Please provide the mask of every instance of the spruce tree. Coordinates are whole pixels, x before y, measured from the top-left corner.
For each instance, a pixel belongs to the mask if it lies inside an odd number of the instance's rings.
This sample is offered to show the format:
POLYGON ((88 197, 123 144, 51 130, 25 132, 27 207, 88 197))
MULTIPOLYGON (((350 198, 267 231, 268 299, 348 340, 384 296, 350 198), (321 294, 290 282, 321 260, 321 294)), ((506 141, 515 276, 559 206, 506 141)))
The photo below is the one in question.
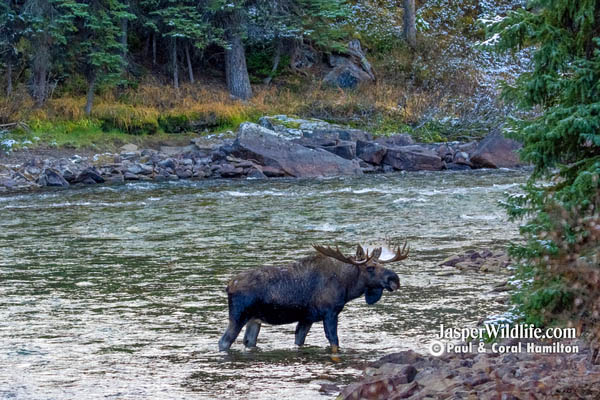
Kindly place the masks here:
MULTIPOLYGON (((521 114, 512 118, 510 126, 511 135, 523 142, 522 159, 533 164, 535 169, 527 185, 525 196, 511 196, 506 204, 510 216, 514 218, 528 217, 528 221, 521 229, 527 244, 513 248, 513 255, 524 261, 520 267, 524 285, 514 298, 528 321, 540 324, 550 323, 561 312, 572 305, 575 289, 565 274, 548 271, 549 260, 568 255, 580 257, 589 255, 578 254, 575 244, 580 235, 585 236, 591 234, 565 221, 577 220, 567 217, 593 206, 593 199, 598 195, 600 168, 600 55, 600 32, 597 25, 600 20, 600 2, 584 0, 533 0, 526 7, 512 12, 492 27, 498 49, 512 51, 531 46, 533 52, 532 69, 520 75, 514 83, 506 84, 503 91, 504 96, 520 108, 521 114), (549 233, 557 230, 565 231, 566 243, 572 245, 559 246, 549 233), (555 211, 558 207, 563 210, 564 217, 557 220, 555 211), (539 184, 539 178, 545 178, 545 184, 539 184)), ((593 246, 600 254, 600 245, 596 242, 593 246)))
POLYGON ((76 13, 78 30, 75 43, 71 46, 75 51, 78 66, 87 79, 88 87, 85 108, 85 113, 89 115, 92 109, 95 91, 98 85, 114 84, 119 80, 125 65, 123 56, 124 51, 121 39, 122 31, 122 20, 135 18, 132 14, 128 13, 124 4, 117 0, 92 0, 90 1, 81 1, 76 13))

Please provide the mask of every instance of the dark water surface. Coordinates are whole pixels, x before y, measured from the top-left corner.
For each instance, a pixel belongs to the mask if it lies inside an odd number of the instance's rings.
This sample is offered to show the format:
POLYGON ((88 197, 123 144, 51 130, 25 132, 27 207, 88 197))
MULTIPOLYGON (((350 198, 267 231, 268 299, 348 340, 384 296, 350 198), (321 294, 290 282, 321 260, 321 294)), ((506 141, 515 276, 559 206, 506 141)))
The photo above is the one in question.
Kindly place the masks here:
POLYGON ((436 275, 441 269, 435 265, 449 255, 472 248, 498 247, 518 234, 516 225, 507 222, 504 212, 497 204, 505 192, 516 192, 527 177, 526 170, 396 174, 322 180, 216 181, 195 182, 139 183, 0 197, 0 398, 34 399, 113 398, 123 399, 322 398, 317 389, 325 381, 348 381, 360 374, 365 362, 394 351, 409 349, 425 351, 441 323, 462 327, 504 309, 489 292, 500 276, 474 273, 449 276, 436 275), (320 323, 313 326, 303 349, 294 347, 294 326, 262 326, 258 349, 246 351, 238 338, 229 355, 217 352, 217 341, 227 325, 226 282, 236 272, 263 264, 287 262, 311 253, 310 243, 339 244, 349 252, 351 243, 381 239, 385 236, 408 239, 412 249, 409 260, 392 266, 401 277, 401 290, 385 294, 378 304, 368 307, 362 298, 348 304, 340 318, 341 363, 333 363, 326 353, 327 343, 320 323))

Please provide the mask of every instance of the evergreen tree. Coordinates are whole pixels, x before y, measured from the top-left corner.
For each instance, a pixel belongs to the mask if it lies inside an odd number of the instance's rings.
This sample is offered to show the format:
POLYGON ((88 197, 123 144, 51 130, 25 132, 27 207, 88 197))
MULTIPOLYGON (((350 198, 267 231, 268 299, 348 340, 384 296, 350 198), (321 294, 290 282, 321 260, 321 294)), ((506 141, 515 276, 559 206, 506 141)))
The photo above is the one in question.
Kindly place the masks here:
MULTIPOLYGON (((521 272, 526 283, 515 298, 529 322, 548 323, 560 312, 571 305, 575 289, 564 276, 547 270, 548 260, 568 254, 583 256, 574 249, 565 248, 549 237, 548 233, 559 228, 566 231, 566 242, 574 245, 578 236, 590 234, 566 222, 570 218, 556 219, 552 211, 559 207, 568 215, 593 206, 593 199, 598 195, 600 168, 600 34, 598 26, 600 19, 600 2, 585 0, 535 0, 529 2, 527 7, 515 11, 493 26, 492 31, 498 40, 497 47, 502 50, 515 50, 530 46, 533 50, 532 70, 521 75, 514 84, 504 86, 504 95, 520 107, 525 114, 511 120, 512 136, 523 142, 522 159, 534 164, 535 170, 526 188, 526 196, 512 196, 506 204, 510 216, 532 218, 521 228, 528 244, 514 248, 514 254, 525 261, 521 267, 521 272), (551 183, 542 185, 537 183, 539 178, 547 178, 551 183)), ((596 256, 600 251, 600 245, 595 242, 596 256)))
POLYGON ((20 9, 19 18, 23 21, 21 34, 28 39, 31 49, 31 69, 32 75, 31 89, 32 95, 38 106, 44 103, 49 93, 49 81, 52 68, 53 57, 59 55, 67 44, 69 35, 75 31, 73 22, 81 6, 74 0, 26 0, 20 9))
POLYGON ((189 0, 185 1, 166 0, 158 4, 156 11, 151 11, 149 15, 159 17, 151 25, 155 30, 160 32, 163 37, 167 38, 170 44, 171 66, 174 87, 179 88, 178 49, 179 42, 184 46, 190 81, 194 81, 189 45, 202 49, 211 43, 219 41, 220 30, 210 23, 210 19, 213 15, 216 8, 214 4, 189 0))
POLYGON ((99 84, 113 84, 119 80, 125 64, 123 59, 124 51, 121 39, 122 31, 122 20, 135 18, 132 14, 128 13, 124 4, 117 0, 89 0, 80 2, 75 14, 78 22, 77 41, 71 46, 75 51, 79 67, 87 79, 88 85, 85 112, 89 116, 93 105, 94 93, 99 84))
POLYGON ((17 4, 12 1, 0 3, 0 59, 3 60, 4 67, 6 70, 6 92, 7 96, 11 96, 13 87, 12 76, 13 69, 18 59, 18 54, 17 43, 21 35, 22 28, 19 23, 17 4))

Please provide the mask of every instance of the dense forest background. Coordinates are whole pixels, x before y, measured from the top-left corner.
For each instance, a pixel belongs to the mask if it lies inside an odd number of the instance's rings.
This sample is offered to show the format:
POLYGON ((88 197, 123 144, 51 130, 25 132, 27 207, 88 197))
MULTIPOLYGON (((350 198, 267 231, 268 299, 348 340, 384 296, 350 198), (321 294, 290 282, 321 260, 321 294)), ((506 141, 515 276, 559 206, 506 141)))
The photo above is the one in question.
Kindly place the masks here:
POLYGON ((251 1, 127 0, 9 0, 0 5, 0 46, 3 96, 0 100, 0 124, 21 122, 49 143, 83 145, 106 143, 119 134, 199 132, 232 129, 243 120, 254 120, 264 114, 285 113, 349 123, 383 133, 409 129, 423 141, 441 140, 447 137, 466 138, 482 136, 504 115, 504 105, 497 98, 495 79, 510 77, 527 58, 522 55, 508 59, 484 50, 485 26, 482 20, 520 6, 521 1, 447 0, 392 0, 363 1, 323 0, 251 1), (331 55, 347 54, 350 40, 358 40, 375 73, 376 81, 343 91, 323 82, 331 55))

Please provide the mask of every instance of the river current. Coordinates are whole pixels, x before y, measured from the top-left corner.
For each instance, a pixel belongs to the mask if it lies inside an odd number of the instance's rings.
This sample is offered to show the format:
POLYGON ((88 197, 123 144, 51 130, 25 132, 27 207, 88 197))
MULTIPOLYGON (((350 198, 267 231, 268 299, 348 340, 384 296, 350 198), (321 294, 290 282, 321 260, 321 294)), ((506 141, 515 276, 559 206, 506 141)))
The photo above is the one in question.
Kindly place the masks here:
POLYGON ((522 170, 483 170, 463 172, 424 172, 313 180, 184 181, 88 187, 0 197, 0 398, 14 399, 237 399, 326 398, 317 391, 324 382, 348 382, 360 375, 366 363, 391 352, 409 349, 425 352, 441 324, 458 327, 474 326, 480 318, 506 311, 491 290, 503 277, 493 274, 474 273, 444 274, 445 268, 437 266, 445 257, 470 249, 499 248, 519 235, 498 204, 505 194, 517 192, 529 173, 522 170), (218 352, 217 343, 227 324, 226 282, 237 272, 260 265, 285 263, 312 253, 311 244, 337 245, 350 254, 356 243, 385 239, 408 240, 411 250, 409 259, 390 266, 400 275, 401 287, 394 293, 385 292, 380 302, 369 307, 362 298, 347 304, 339 323, 341 363, 331 362, 321 322, 314 325, 303 348, 294 347, 294 325, 262 326, 257 349, 244 350, 240 336, 228 354, 218 352))

